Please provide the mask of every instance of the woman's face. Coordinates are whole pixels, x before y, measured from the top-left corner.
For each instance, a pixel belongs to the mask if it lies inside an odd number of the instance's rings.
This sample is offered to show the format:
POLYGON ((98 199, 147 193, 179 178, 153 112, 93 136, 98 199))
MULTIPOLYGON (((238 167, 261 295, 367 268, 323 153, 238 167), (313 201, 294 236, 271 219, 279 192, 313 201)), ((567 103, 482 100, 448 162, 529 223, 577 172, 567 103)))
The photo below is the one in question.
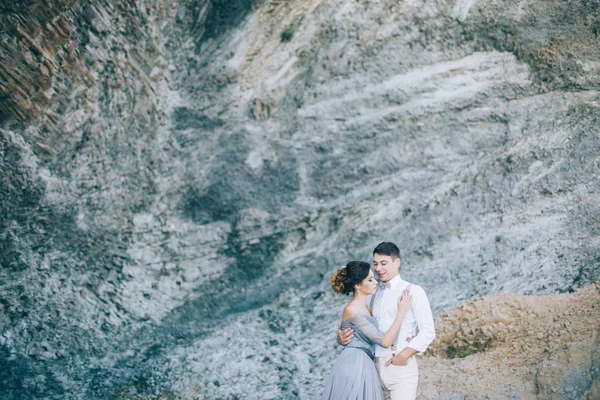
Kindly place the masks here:
POLYGON ((369 273, 367 277, 358 285, 357 285, 359 290, 363 293, 369 295, 369 294, 373 294, 376 292, 377 284, 372 270, 369 270, 369 273))

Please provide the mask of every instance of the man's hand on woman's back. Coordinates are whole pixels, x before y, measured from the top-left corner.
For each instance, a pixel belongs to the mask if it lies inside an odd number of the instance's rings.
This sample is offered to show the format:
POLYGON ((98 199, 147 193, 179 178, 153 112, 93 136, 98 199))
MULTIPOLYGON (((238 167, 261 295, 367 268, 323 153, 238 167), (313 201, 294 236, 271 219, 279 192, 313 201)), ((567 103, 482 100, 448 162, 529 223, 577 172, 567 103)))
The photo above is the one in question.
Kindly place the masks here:
POLYGON ((346 328, 346 329, 342 331, 341 328, 341 323, 338 323, 337 336, 336 340, 338 344, 345 346, 350 343, 353 337, 353 329, 351 328, 346 328))

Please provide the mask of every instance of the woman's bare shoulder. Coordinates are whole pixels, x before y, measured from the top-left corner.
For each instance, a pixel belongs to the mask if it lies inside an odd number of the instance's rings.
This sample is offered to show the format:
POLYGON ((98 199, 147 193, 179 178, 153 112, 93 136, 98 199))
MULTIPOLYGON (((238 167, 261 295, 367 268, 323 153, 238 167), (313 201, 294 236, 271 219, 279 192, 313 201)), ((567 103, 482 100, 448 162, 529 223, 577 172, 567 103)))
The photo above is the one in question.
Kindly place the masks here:
POLYGON ((347 304, 344 308, 343 313, 342 320, 346 320, 347 319, 352 318, 357 314, 358 310, 355 306, 351 304, 347 304))

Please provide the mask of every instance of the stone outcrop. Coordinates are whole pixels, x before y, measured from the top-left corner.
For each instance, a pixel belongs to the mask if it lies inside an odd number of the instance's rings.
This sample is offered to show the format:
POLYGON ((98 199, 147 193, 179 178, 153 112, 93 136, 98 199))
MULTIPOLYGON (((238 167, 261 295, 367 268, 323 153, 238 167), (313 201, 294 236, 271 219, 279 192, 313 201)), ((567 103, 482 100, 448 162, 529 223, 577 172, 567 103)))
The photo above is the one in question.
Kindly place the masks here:
POLYGON ((430 357, 425 358, 421 364, 422 370, 421 398, 460 398, 466 396, 470 398, 577 399, 597 399, 600 380, 600 280, 595 285, 591 285, 574 293, 543 296, 523 296, 511 294, 501 294, 467 301, 454 310, 439 315, 436 321, 438 337, 429 352, 430 357))
MULTIPOLYGON (((426 287, 436 314, 469 299, 492 294, 545 295, 570 292, 597 280, 600 269, 598 148, 600 50, 596 45, 600 25, 598 0, 552 1, 482 0, 397 1, 301 0, 131 0, 19 0, 0 5, 0 364, 3 398, 101 398, 118 393, 128 396, 193 393, 196 386, 216 397, 261 392, 261 398, 313 398, 336 351, 328 340, 338 315, 326 285, 330 272, 350 259, 369 259, 371 249, 381 240, 393 240, 402 246, 402 275, 426 287), (241 347, 244 359, 235 369, 208 368, 241 347)), ((476 344, 455 343, 452 358, 487 349, 485 334, 476 344)))
MULTIPOLYGON (((437 338, 424 356, 419 356, 420 374, 419 399, 573 399, 590 400, 597 398, 600 370, 600 281, 573 293, 538 296, 529 296, 505 293, 468 300, 436 317, 437 338)), ((307 287, 291 288, 273 303, 222 325, 221 329, 178 349, 167 357, 159 369, 177 383, 173 388, 185 398, 201 399, 228 398, 319 398, 325 379, 341 349, 335 342, 335 323, 339 318, 347 298, 333 295, 324 282, 317 295, 311 294, 307 287)), ((126 389, 126 396, 138 393, 132 385, 126 389)))

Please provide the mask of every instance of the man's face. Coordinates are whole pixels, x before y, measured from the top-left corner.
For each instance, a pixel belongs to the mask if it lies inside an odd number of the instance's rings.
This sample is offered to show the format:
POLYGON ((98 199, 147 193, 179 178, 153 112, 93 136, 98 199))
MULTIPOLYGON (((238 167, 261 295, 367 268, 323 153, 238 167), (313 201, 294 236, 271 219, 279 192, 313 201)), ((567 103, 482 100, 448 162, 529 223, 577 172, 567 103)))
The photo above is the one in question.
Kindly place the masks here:
POLYGON ((400 265, 400 259, 385 255, 375 253, 373 256, 373 263, 374 269, 380 281, 386 282, 398 275, 398 269, 400 265))

